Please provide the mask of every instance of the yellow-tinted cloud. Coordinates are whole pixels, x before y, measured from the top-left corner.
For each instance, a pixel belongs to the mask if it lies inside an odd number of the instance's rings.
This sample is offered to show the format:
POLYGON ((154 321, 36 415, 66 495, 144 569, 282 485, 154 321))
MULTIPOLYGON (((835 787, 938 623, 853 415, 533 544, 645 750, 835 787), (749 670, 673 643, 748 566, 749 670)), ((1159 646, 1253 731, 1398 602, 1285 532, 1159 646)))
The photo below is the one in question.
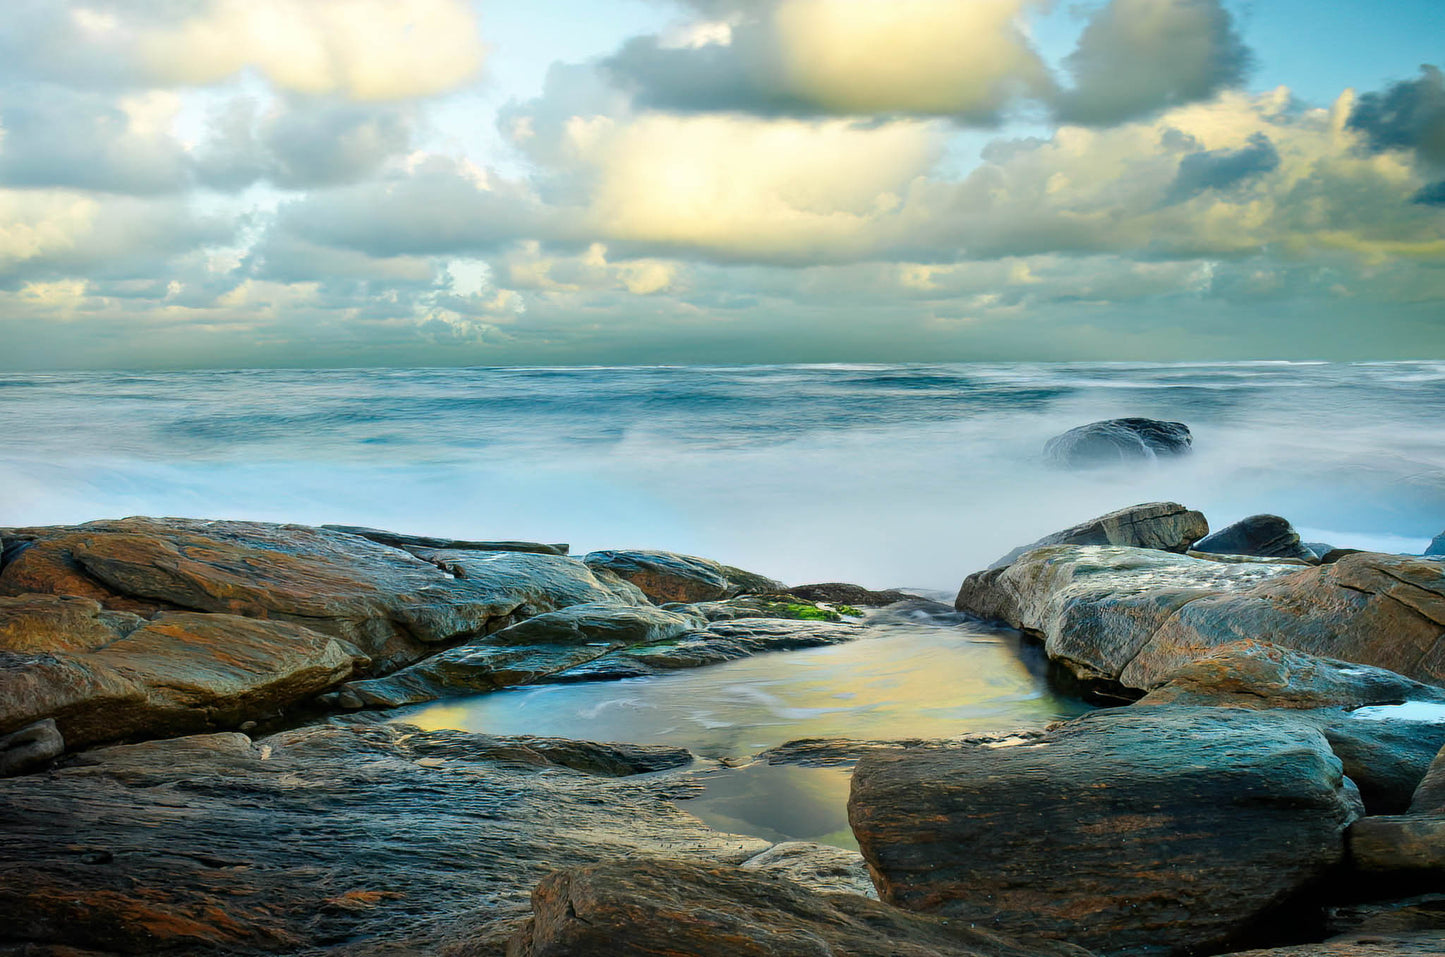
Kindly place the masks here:
POLYGON ((253 67, 281 88, 310 95, 339 94, 362 100, 390 100, 429 95, 455 87, 472 77, 480 67, 485 54, 474 13, 465 0, 211 0, 199 14, 174 25, 151 22, 132 26, 117 20, 85 22, 89 32, 133 30, 138 60, 155 80, 172 84, 203 85, 222 80, 247 67, 253 67))

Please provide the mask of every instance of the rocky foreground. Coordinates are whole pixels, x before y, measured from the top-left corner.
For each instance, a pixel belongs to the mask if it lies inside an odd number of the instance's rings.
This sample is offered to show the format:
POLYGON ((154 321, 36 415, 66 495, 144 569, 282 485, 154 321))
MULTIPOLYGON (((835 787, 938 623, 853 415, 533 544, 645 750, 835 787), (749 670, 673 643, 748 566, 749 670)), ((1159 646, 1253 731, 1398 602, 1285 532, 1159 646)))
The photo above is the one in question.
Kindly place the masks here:
POLYGON ((804 742, 778 749, 768 760, 857 764, 848 814, 865 859, 833 848, 770 842, 712 831, 673 802, 695 788, 696 759, 679 748, 436 732, 379 722, 386 708, 520 684, 633 677, 858 637, 867 608, 910 598, 841 584, 790 586, 728 565, 665 552, 604 551, 573 559, 564 544, 426 539, 366 528, 136 518, 65 527, 0 530, 0 917, 0 953, 38 955, 190 953, 285 954, 1113 955, 1202 954, 1351 955, 1445 953, 1445 663, 1445 563, 1425 558, 1357 553, 1301 542, 1283 519, 1264 515, 1211 535, 1204 516, 1172 503, 1152 503, 1104 516, 1019 549, 963 582, 956 608, 1018 628, 1042 644, 1058 680, 1109 707, 1039 733, 933 742, 804 742))

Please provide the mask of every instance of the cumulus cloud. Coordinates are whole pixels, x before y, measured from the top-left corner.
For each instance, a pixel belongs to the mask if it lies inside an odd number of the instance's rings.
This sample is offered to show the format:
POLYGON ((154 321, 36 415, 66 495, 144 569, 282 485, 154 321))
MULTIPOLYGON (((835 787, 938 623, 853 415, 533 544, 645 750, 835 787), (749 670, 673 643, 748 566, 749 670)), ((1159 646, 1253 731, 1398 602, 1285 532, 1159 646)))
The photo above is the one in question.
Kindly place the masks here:
POLYGON ((1141 117, 1169 107, 1208 99, 1220 91, 1243 83, 1252 56, 1234 27, 1231 16, 1219 0, 1112 0, 1092 17, 1065 63, 1075 85, 1057 95, 1053 110, 1060 121, 1088 125, 1107 125, 1141 117))
POLYGON ((309 95, 337 95, 362 100, 396 100, 430 95, 456 87, 474 77, 486 56, 474 12, 467 0, 163 0, 141 3, 130 0, 87 0, 64 4, 48 0, 9 0, 5 28, 0 34, 0 72, 75 84, 102 86, 202 86, 222 81, 249 67, 281 89, 309 95))
POLYGON ((1245 146, 1235 149, 1202 150, 1185 155, 1180 161, 1177 174, 1165 197, 1165 203, 1182 202, 1211 189, 1224 189, 1261 174, 1273 171, 1281 164, 1279 154, 1268 137, 1262 131, 1249 135, 1245 146))
POLYGON ((968 123, 993 124, 1018 97, 1043 94, 1050 86, 1049 74, 1026 36, 1022 21, 1030 0, 780 0, 736 10, 731 20, 704 21, 683 35, 638 37, 603 64, 614 78, 635 94, 638 107, 684 111, 737 111, 768 115, 812 116, 888 113, 951 116, 968 123))
POLYGON ((1424 162, 1445 167, 1445 76, 1437 66, 1423 65, 1418 78, 1393 84, 1384 91, 1363 94, 1357 99, 1349 119, 1350 126, 1363 133, 1369 146, 1376 150, 1413 150, 1424 162))

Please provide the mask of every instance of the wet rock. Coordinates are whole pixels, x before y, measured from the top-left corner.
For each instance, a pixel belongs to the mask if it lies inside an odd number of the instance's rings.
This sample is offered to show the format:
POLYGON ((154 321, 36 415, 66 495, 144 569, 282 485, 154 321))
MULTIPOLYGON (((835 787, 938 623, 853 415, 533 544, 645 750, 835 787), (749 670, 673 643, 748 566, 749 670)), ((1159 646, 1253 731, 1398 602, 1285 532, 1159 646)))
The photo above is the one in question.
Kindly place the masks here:
POLYGON ((462 759, 523 768, 564 768, 595 776, 622 777, 687 767, 695 761, 693 755, 684 748, 662 745, 582 741, 562 738, 523 736, 495 736, 448 730, 425 732, 409 726, 397 726, 399 730, 412 732, 413 736, 404 740, 409 753, 425 759, 462 759))
POLYGON ((1409 808, 1410 813, 1445 812, 1445 746, 1441 751, 1435 756, 1413 795, 1409 808))
POLYGON ((87 600, 39 596, 25 602, 21 626, 7 632, 19 651, 1 645, 0 680, 0 733, 53 717, 66 741, 75 747, 136 736, 155 736, 231 727, 245 720, 264 718, 311 697, 349 677, 367 659, 347 642, 285 621, 265 621, 224 614, 162 613, 150 621, 104 614, 87 600), (53 642, 62 652, 42 653, 29 650, 47 643, 45 608, 55 611, 47 626, 61 631, 75 620, 83 627, 53 642))
MULTIPOLYGON (((1271 558, 1295 558, 1314 564, 1322 557, 1303 544, 1293 526, 1285 519, 1277 515, 1261 514, 1250 516, 1211 534, 1194 543, 1193 550, 1198 552, 1243 555, 1271 558)), ((1326 546, 1323 553, 1328 553, 1331 549, 1326 546)))
POLYGON ((1222 957, 1412 957, 1436 957, 1445 952, 1445 931, 1418 931, 1384 936, 1373 933, 1331 938, 1322 942, 1233 952, 1222 957))
POLYGON ((677 640, 616 652, 552 677, 552 681, 588 681, 653 675, 672 670, 710 665, 767 652, 826 646, 853 640, 862 633, 860 624, 753 618, 710 622, 706 629, 686 635, 677 640))
POLYGON ((1016 940, 901 911, 852 894, 818 894, 788 880, 741 868, 708 866, 667 860, 637 860, 596 865, 550 875, 533 894, 533 916, 509 943, 508 957, 622 957, 681 953, 694 957, 800 957, 804 954, 852 957, 1088 957, 1080 948, 1046 941, 1016 940))
POLYGON ((1130 546, 1179 553, 1185 552, 1195 542, 1208 534, 1209 526, 1203 514, 1172 502, 1157 502, 1137 505, 1118 510, 1042 538, 1028 545, 1018 547, 993 563, 990 568, 1005 567, 1026 552, 1041 547, 1061 544, 1130 546))
POLYGON ((900 601, 909 600, 917 596, 894 589, 878 591, 847 583, 817 583, 792 586, 783 589, 786 593, 809 601, 863 607, 881 607, 900 601))
POLYGON ((1400 814, 1407 810, 1435 755, 1445 744, 1445 724, 1403 720, 1372 720, 1327 709, 1299 713, 1315 724, 1329 741, 1331 749, 1341 760, 1345 773, 1358 787, 1367 812, 1371 814, 1400 814))
POLYGON ((835 846, 799 841, 791 841, 777 844, 760 854, 742 863, 741 867, 785 878, 812 890, 853 894, 877 900, 877 893, 861 854, 835 846))
POLYGON ((65 752, 65 741, 53 719, 43 719, 0 738, 0 777, 25 774, 41 769, 65 752))
POLYGON ((400 534, 384 530, 360 526, 328 525, 319 526, 325 529, 351 534, 385 545, 410 551, 423 550, 433 551, 440 550, 510 551, 567 556, 571 547, 566 544, 548 544, 518 541, 472 541, 400 534))
POLYGON ((884 901, 1005 931, 1028 931, 1113 953, 1154 954, 1223 948, 1281 920, 1290 907, 1310 901, 1313 886, 1343 860, 1343 829, 1359 816, 1358 800, 1324 737, 1307 723, 1281 713, 1178 707, 1105 709, 1056 727, 1040 738, 1008 748, 969 744, 865 755, 854 772, 849 818, 884 901))
POLYGON ((701 558, 662 551, 642 550, 605 550, 589 553, 583 560, 589 568, 606 570, 636 585, 651 601, 659 603, 712 601, 748 591, 779 592, 786 588, 780 582, 701 558))
POLYGON ((1096 467, 1184 454, 1191 450, 1192 434, 1186 424, 1138 417, 1129 417, 1094 422, 1068 431, 1047 441, 1044 448, 1044 459, 1053 464, 1071 467, 1096 467))
POLYGON ((1421 872, 1427 883, 1439 882, 1445 875, 1445 812, 1437 812, 1370 816, 1354 823, 1349 830, 1349 842, 1352 865, 1366 874, 1393 875, 1421 872))
POLYGON ((518 646, 466 645, 447 650, 387 676, 348 682, 323 699, 323 703, 347 709, 400 707, 463 694, 487 692, 503 688, 536 683, 599 658, 610 650, 610 645, 602 647, 554 645, 518 646))
POLYGON ((1218 563, 1138 549, 1084 546, 1050 546, 1027 554, 1008 567, 974 574, 964 582, 955 605, 961 610, 999 620, 1042 637, 1050 660, 1085 683, 1115 683, 1127 689, 1150 690, 1211 648, 1251 637, 1318 656, 1384 668, 1426 684, 1445 684, 1445 564, 1406 556, 1363 553, 1344 557, 1334 564, 1307 568, 1253 562, 1218 563))
POLYGON ((489 635, 488 643, 503 645, 579 645, 603 643, 616 648, 669 640, 704 627, 706 623, 702 617, 648 606, 629 606, 600 602, 589 602, 538 615, 489 635))
POLYGON ((372 723, 307 727, 256 740, 230 732, 87 751, 51 773, 0 780, 0 820, 5 820, 5 851, 0 860, 0 937, 12 946, 75 947, 116 954, 344 954, 353 957, 462 951, 494 955, 528 912, 529 892, 550 871, 648 853, 709 864, 741 862, 767 849, 769 843, 712 831, 666 799, 687 780, 674 772, 601 777, 568 769, 616 764, 623 773, 671 763, 675 758, 634 746, 554 745, 535 739, 501 739, 372 723))
POLYGON ((1253 640, 1243 640, 1215 647, 1171 673, 1166 681, 1136 703, 1141 706, 1172 704, 1268 709, 1356 708, 1414 700, 1445 702, 1445 689, 1417 682, 1387 670, 1334 659, 1328 659, 1253 640))

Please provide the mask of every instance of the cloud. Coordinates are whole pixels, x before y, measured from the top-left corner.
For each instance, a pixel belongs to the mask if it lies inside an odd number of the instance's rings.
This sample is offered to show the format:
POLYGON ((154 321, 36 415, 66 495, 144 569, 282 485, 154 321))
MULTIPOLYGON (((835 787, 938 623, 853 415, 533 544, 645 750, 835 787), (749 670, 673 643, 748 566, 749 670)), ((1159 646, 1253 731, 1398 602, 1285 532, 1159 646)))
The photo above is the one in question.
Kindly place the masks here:
POLYGON ((1395 149, 1412 151, 1428 164, 1445 167, 1445 74, 1436 66, 1423 64, 1419 78, 1394 84, 1384 91, 1361 94, 1349 118, 1349 126, 1363 133, 1370 148, 1381 151, 1395 149))
POLYGON ((151 194, 176 191, 188 184, 189 158, 182 144, 172 135, 170 127, 180 104, 177 96, 160 90, 113 98, 46 84, 17 84, 0 89, 0 124, 5 131, 0 143, 0 185, 23 187, 67 187, 109 192, 151 194))
POLYGON ((209 135, 196 156, 197 176, 203 184, 224 190, 238 190, 262 179, 284 189, 306 189, 359 181, 379 172, 386 163, 409 152, 414 127, 413 112, 407 107, 389 104, 360 104, 332 99, 288 96, 263 112, 252 98, 238 97, 229 101, 212 115, 209 135))
POLYGON ((1064 61, 1075 85, 1056 94, 1053 111, 1060 122, 1099 126, 1140 118, 1170 107, 1209 99, 1222 90, 1241 85, 1253 59, 1220 0, 1111 0, 1090 19, 1074 52, 1064 61))
POLYGON ((702 22, 680 37, 637 37, 604 63, 604 70, 635 95, 637 107, 691 112, 730 111, 801 117, 879 114, 951 116, 963 122, 992 126, 1019 97, 1040 95, 1050 87, 1049 75, 1023 30, 1023 15, 1032 4, 1027 0, 781 0, 737 10, 729 20, 702 22))
POLYGON ((1246 146, 1236 149, 1206 150, 1187 154, 1180 161, 1178 171, 1165 197, 1165 203, 1169 204, 1185 201, 1211 189, 1224 189, 1261 174, 1271 172, 1280 165, 1280 155, 1270 140, 1262 131, 1249 135, 1246 146))
POLYGON ((486 54, 471 5, 463 0, 158 0, 146 3, 118 0, 60 3, 49 0, 7 0, 5 29, 0 32, 0 72, 84 86, 203 86, 223 81, 247 69, 255 70, 280 89, 308 95, 337 95, 359 100, 397 100, 431 95, 455 88, 477 75, 486 54))

